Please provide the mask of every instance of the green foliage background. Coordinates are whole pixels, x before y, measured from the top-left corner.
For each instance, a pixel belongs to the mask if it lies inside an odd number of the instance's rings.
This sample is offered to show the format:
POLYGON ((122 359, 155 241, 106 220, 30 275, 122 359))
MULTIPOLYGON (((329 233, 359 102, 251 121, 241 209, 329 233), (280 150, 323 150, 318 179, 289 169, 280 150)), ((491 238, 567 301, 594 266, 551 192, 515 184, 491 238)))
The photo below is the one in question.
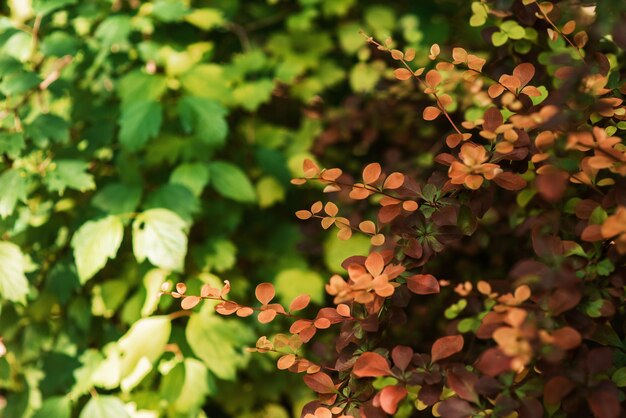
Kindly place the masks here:
MULTIPOLYGON (((419 150, 418 136, 434 136, 432 128, 414 129, 420 115, 401 106, 389 107, 386 94, 374 92, 377 85, 393 81, 391 69, 364 44, 359 28, 381 40, 391 35, 405 48, 413 46, 424 63, 431 43, 463 38, 465 48, 481 38, 477 30, 467 25, 473 11, 455 1, 405 2, 338 0, 159 0, 152 2, 133 0, 11 0, 0 6, 0 148, 0 234, 0 334, 6 354, 0 357, 0 385, 6 417, 280 417, 296 416, 311 396, 294 375, 275 373, 272 358, 246 353, 259 334, 273 331, 249 321, 231 321, 215 316, 207 303, 189 318, 171 315, 180 309, 173 299, 156 297, 162 281, 186 281, 191 293, 204 284, 230 280, 237 300, 247 300, 257 282, 273 281, 283 302, 304 291, 318 304, 324 303, 324 281, 345 256, 366 252, 369 244, 357 238, 347 243, 302 229, 292 215, 306 199, 289 185, 290 176, 298 175, 302 160, 315 153, 354 171, 371 156, 401 144, 404 149, 419 150)), ((413 154, 410 158, 416 166, 429 166, 428 152, 413 154)), ((382 157, 399 160, 393 152, 382 157)))

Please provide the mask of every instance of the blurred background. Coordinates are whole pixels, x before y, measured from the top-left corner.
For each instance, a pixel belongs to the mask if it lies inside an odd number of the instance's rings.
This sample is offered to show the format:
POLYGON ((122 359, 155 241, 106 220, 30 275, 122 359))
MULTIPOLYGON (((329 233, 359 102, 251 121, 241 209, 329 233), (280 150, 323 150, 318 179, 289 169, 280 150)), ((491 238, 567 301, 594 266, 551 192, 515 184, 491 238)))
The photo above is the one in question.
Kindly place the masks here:
MULTIPOLYGON (((369 239, 357 236, 344 243, 315 223, 298 222, 293 213, 323 198, 320 189, 292 186, 288 181, 299 174, 305 157, 358 176, 364 164, 379 160, 385 168, 419 176, 427 173, 448 129, 444 122, 424 124, 420 114, 428 99, 411 84, 393 80, 393 60, 366 44, 360 30, 382 42, 392 36, 395 47, 416 49, 415 67, 426 65, 431 43, 468 48, 485 43, 479 29, 488 15, 481 2, 460 1, 268 0, 7 0, 0 4, 0 234, 0 415, 6 417, 208 417, 271 418, 296 417, 312 396, 296 375, 275 370, 275 357, 245 352, 260 336, 287 331, 288 323, 259 324, 253 319, 236 320, 215 316, 210 302, 195 308, 192 315, 181 315, 178 300, 157 297, 162 282, 185 282, 192 295, 206 282, 216 286, 229 279, 234 300, 250 301, 256 284, 267 280, 276 286, 278 301, 285 303, 304 292, 319 306, 327 301, 323 287, 331 273, 342 273, 340 262, 348 256, 368 253, 369 239)), ((466 118, 482 116, 480 103, 466 103, 466 118)), ((516 49, 530 48, 532 33, 514 43, 516 49)), ((507 59, 506 52, 493 58, 491 66, 507 59)), ((502 0, 502 9, 515 2, 502 0)))

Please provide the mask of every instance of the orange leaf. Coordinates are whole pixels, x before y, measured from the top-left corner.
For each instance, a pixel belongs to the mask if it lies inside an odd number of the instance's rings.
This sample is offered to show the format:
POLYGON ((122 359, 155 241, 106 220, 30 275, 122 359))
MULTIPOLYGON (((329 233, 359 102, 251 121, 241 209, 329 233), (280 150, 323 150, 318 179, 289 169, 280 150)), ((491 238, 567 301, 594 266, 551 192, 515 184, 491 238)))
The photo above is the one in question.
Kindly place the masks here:
POLYGON ((283 370, 287 369, 292 366, 295 362, 296 358, 294 354, 287 354, 283 356, 282 356, 278 359, 277 364, 278 369, 283 370))
POLYGON ((385 242, 385 236, 382 234, 376 234, 370 238, 370 241, 373 246, 380 246, 384 244, 385 242))
POLYGON ((370 196, 373 192, 362 187, 355 185, 352 189, 349 195, 351 199, 360 200, 365 199, 370 196))
POLYGON ((258 314, 257 318, 259 322, 264 324, 267 323, 271 322, 276 316, 276 311, 272 309, 268 309, 263 311, 262 311, 258 314))
POLYGON ((270 283, 261 283, 256 287, 255 291, 255 295, 258 301, 265 305, 267 304, 274 298, 275 294, 274 286, 270 283))
POLYGON ((396 49, 392 49, 394 50, 391 50, 391 55, 394 60, 402 60, 404 57, 404 55, 402 51, 396 49))
POLYGON ((380 275, 382 273, 385 263, 383 258, 381 254, 377 252, 373 252, 366 258, 365 265, 366 269, 370 272, 371 275, 375 277, 380 275))
POLYGON ((414 201, 405 201, 402 203, 402 207, 405 211, 412 212, 413 212, 419 208, 418 203, 414 201))
POLYGON ((337 234, 338 239, 345 241, 349 240, 350 239, 352 235, 352 231, 350 228, 346 227, 340 229, 337 234))
POLYGON ((183 296, 187 289, 186 284, 178 282, 175 287, 177 292, 183 296))
POLYGON ((254 310, 252 308, 248 307, 241 307, 241 308, 237 310, 236 315, 239 317, 246 317, 251 316, 254 312, 254 310))
POLYGON ((374 223, 374 222, 367 220, 369 221, 364 221, 359 224, 359 229, 363 232, 369 234, 375 234, 376 232, 376 227, 374 223))
POLYGON ((499 82, 504 86, 511 91, 515 91, 522 85, 521 81, 518 77, 505 74, 500 77, 499 82))
POLYGON ((398 188, 402 186, 404 183, 405 178, 403 174, 397 172, 393 172, 395 173, 390 174, 385 180, 383 184, 383 189, 388 189, 393 190, 398 188))
POLYGON ((322 210, 323 206, 322 202, 320 201, 316 201, 318 202, 313 203, 310 210, 313 214, 319 213, 322 210))
POLYGON ((338 207, 332 202, 327 202, 324 208, 324 210, 326 213, 328 215, 332 217, 336 216, 338 213, 338 207))
POLYGON ((429 106, 424 109, 423 115, 423 119, 429 121, 436 119, 442 112, 439 108, 433 106, 429 106))
POLYGON ((440 49, 439 45, 435 43, 431 46, 430 51, 429 57, 432 61, 433 60, 439 55, 441 50, 440 49))
POLYGON ((191 309, 198 305, 202 299, 201 297, 197 296, 188 296, 183 299, 181 303, 181 308, 187 310, 191 309))
POLYGON ((451 148, 455 148, 460 142, 465 141, 471 138, 472 135, 468 133, 464 134, 453 133, 453 134, 448 135, 446 138, 446 145, 451 148))
POLYGON ((359 377, 375 377, 392 375, 387 360, 379 354, 372 352, 365 352, 356 361, 353 367, 353 373, 359 377))
POLYGON ((431 294, 436 294, 440 292, 440 287, 439 283, 435 277, 429 274, 418 274, 408 277, 406 280, 406 284, 410 291, 416 294, 422 295, 431 294))
POLYGON ((404 387, 398 386, 387 386, 379 392, 379 398, 380 405, 384 412, 392 415, 396 413, 399 403, 406 397, 408 392, 404 387))
POLYGON ((331 394, 336 392, 335 386, 331 378, 326 374, 322 372, 311 374, 303 377, 304 382, 309 388, 318 393, 323 394, 331 394))
POLYGON ((464 338, 460 335, 454 335, 452 336, 447 336, 440 338, 436 340, 431 349, 431 360, 433 363, 451 356, 461 351, 463 347, 464 343, 464 338))
POLYGON ((429 70, 425 77, 426 82, 430 87, 435 88, 441 81, 441 76, 439 72, 435 70, 429 70))
POLYGON ((496 98, 500 96, 505 90, 504 86, 500 84, 492 84, 488 89, 488 93, 489 97, 494 98, 496 98))
POLYGON ((574 20, 570 20, 564 24, 561 30, 561 32, 565 35, 567 35, 572 34, 576 27, 576 23, 574 20))
POLYGON ((371 163, 367 165, 364 169, 362 174, 364 183, 367 184, 371 184, 377 181, 381 174, 381 168, 380 164, 375 162, 376 163, 371 163))
POLYGON ((455 64, 462 63, 466 62, 467 60, 468 55, 466 50, 462 48, 453 48, 452 54, 454 61, 455 64))
POLYGON ((577 33, 574 37, 574 42, 578 48, 583 48, 587 43, 589 39, 588 34, 584 31, 582 31, 577 33))
POLYGON ((297 311, 301 310, 305 308, 309 305, 311 298, 308 294, 304 294, 297 296, 291 303, 289 309, 289 311, 297 311))
POLYGON ((404 58, 405 60, 410 62, 411 61, 415 58, 415 49, 411 48, 409 48, 405 51, 404 56, 404 58))
POLYGON ((336 309, 337 313, 343 317, 350 317, 351 315, 349 306, 345 304, 339 304, 336 309))
POLYGON ((303 170, 306 177, 313 177, 319 173, 319 168, 313 161, 309 159, 305 159, 303 162, 303 170))
POLYGON ((413 73, 407 69, 405 68, 399 68, 393 71, 395 77, 400 80, 406 80, 410 79, 413 75, 413 73))
POLYGON ((483 59, 471 54, 468 54, 467 61, 468 68, 469 68, 478 72, 481 72, 483 67, 487 60, 483 59))
POLYGON ((295 213, 297 218, 302 220, 306 220, 311 218, 312 217, 312 213, 310 211, 306 210, 300 210, 295 213))

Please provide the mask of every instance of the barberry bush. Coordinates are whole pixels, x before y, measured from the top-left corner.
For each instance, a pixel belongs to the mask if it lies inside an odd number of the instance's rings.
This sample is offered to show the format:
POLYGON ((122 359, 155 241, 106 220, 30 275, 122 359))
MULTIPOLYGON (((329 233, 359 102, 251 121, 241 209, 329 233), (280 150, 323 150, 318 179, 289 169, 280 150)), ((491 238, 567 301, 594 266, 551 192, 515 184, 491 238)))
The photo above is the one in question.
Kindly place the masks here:
POLYGON ((206 283, 199 293, 188 293, 184 283, 164 284, 161 292, 180 300, 183 311, 208 302, 220 315, 255 316, 260 324, 276 323, 252 350, 273 357, 278 369, 298 374, 318 398, 303 407, 303 418, 357 418, 439 416, 446 418, 489 417, 623 417, 626 381, 625 295, 626 261, 626 108, 622 99, 626 91, 626 24, 623 4, 521 0, 512 2, 471 2, 470 26, 481 27, 486 47, 473 52, 462 45, 434 45, 422 56, 390 38, 380 39, 362 31, 363 42, 388 66, 396 81, 380 87, 418 124, 432 124, 434 133, 427 137, 431 160, 411 165, 412 156, 395 156, 396 165, 368 161, 361 170, 348 172, 307 159, 293 185, 315 187, 328 195, 296 212, 297 218, 335 232, 342 241, 365 236, 371 246, 367 254, 355 254, 343 260, 344 273, 329 276, 325 288, 333 304, 320 308, 309 306, 310 297, 303 293, 286 304, 275 300, 275 285, 261 282, 253 292, 258 303, 245 303, 229 297, 230 282, 219 288, 206 283))

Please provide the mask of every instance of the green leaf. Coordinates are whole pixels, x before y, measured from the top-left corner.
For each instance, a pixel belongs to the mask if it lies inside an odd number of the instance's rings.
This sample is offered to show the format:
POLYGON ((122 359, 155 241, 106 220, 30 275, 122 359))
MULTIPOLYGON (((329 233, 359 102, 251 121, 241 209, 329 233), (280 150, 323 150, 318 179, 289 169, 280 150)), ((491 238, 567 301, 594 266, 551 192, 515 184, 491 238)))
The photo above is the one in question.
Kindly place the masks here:
POLYGON ((161 104, 155 101, 133 101, 124 106, 119 120, 120 128, 120 143, 132 152, 141 149, 150 139, 155 137, 159 134, 162 122, 162 108, 161 104))
POLYGON ((500 46, 504 45, 507 41, 508 39, 508 35, 504 32, 496 32, 492 34, 492 39, 493 45, 497 47, 500 46))
POLYGON ((198 198, 187 188, 181 185, 175 184, 166 184, 153 192, 146 198, 146 202, 143 206, 144 209, 161 208, 167 209, 175 213, 188 223, 191 223, 193 214, 198 213, 200 209, 200 203, 198 198))
POLYGON ((194 254, 196 261, 203 271, 209 272, 214 271, 220 273, 226 271, 234 266, 236 262, 237 248, 230 240, 222 237, 217 237, 208 240, 202 247, 197 248, 194 254))
POLYGON ((346 258, 357 255, 368 255, 371 244, 369 238, 363 235, 355 235, 350 240, 344 241, 337 238, 335 234, 329 234, 324 243, 324 261, 328 269, 335 273, 341 273, 346 271, 341 266, 342 263, 346 258))
POLYGON ((124 403, 117 397, 108 395, 101 395, 96 397, 92 397, 87 403, 81 412, 78 418, 130 418, 124 407, 124 403))
POLYGON ((165 282, 169 272, 166 270, 154 268, 148 271, 143 278, 142 282, 145 290, 146 295, 144 303, 141 308, 141 315, 144 317, 151 315, 156 309, 160 300, 159 294, 161 285, 165 282))
POLYGON ((228 133, 228 125, 225 118, 227 111, 220 103, 214 100, 200 97, 189 96, 185 96, 178 102, 178 109, 181 122, 184 130, 188 133, 194 132, 195 136, 201 141, 209 145, 216 147, 220 147, 224 145, 226 137, 228 133))
POLYGON ((223 196, 241 202, 254 202, 256 198, 254 187, 244 172, 239 168, 231 163, 220 161, 210 163, 210 171, 211 183, 214 189, 223 196))
POLYGON ((185 163, 177 167, 172 173, 170 177, 170 183, 182 185, 186 187, 196 196, 200 196, 205 186, 208 184, 210 176, 210 170, 207 164, 203 163, 185 163))
POLYGON ((256 191, 258 198, 259 207, 264 208, 270 207, 277 203, 285 201, 286 192, 283 186, 272 176, 265 176, 256 183, 256 191))
POLYGON ((295 268, 282 270, 275 278, 274 283, 276 289, 276 293, 280 299, 281 303, 287 306, 296 297, 302 294, 308 294, 313 302, 319 304, 323 303, 325 298, 325 293, 324 289, 325 281, 321 275, 313 271, 295 268))
POLYGON ((612 381, 619 387, 626 387, 626 367, 622 367, 614 372, 611 378, 612 381))
POLYGON ((203 63, 194 66, 183 74, 181 75, 180 80, 183 89, 188 93, 198 97, 202 97, 212 99, 218 101, 223 104, 229 104, 232 100, 232 91, 231 84, 229 80, 229 74, 224 69, 224 67, 215 64, 203 63), (206 80, 212 80, 209 82, 206 80))
POLYGON ((30 72, 25 72, 23 73, 15 73, 5 76, 0 84, 0 92, 7 96, 13 96, 22 94, 35 87, 40 83, 41 79, 37 74, 30 72))
POLYGON ((239 322, 225 320, 214 315, 208 315, 196 314, 191 317, 186 328, 186 338, 194 353, 205 363, 209 370, 219 378, 227 380, 235 380, 237 369, 244 366, 247 362, 248 356, 245 347, 255 339, 251 329, 239 322))
POLYGON ((0 241, 0 296, 4 299, 16 302, 25 303, 29 285, 28 281, 24 273, 24 257, 20 248, 16 245, 7 241, 0 241))
POLYGON ((74 256, 80 281, 84 283, 91 278, 106 265, 107 261, 115 257, 123 239, 123 224, 119 217, 112 215, 98 220, 86 222, 77 230, 72 239, 71 244, 74 251, 74 256))
POLYGON ((156 316, 141 319, 133 324, 126 334, 118 341, 121 357, 121 374, 122 380, 120 385, 123 391, 128 391, 135 387, 149 372, 152 368, 154 362, 159 359, 163 353, 166 345, 170 337, 171 329, 171 319, 167 316, 156 316))
POLYGON ((154 102, 158 101, 167 89, 167 81, 165 76, 158 74, 150 74, 137 70, 129 73, 120 80, 117 91, 124 105, 130 102, 139 101, 143 101, 154 102))
POLYGON ((141 199, 142 189, 138 186, 132 185, 128 185, 121 183, 113 183, 105 186, 94 196, 91 202, 93 206, 101 210, 110 214, 129 214, 134 212, 137 208, 141 199))
POLYGON ((179 413, 188 413, 201 407, 205 400, 206 396, 218 392, 214 378, 209 374, 206 366, 199 360, 192 358, 187 358, 184 362, 184 378, 181 383, 179 395, 173 403, 174 409, 179 413))
POLYGON ((138 215, 133 224, 133 251, 138 261, 143 262, 146 258, 154 265, 165 269, 182 272, 187 249, 186 222, 170 210, 159 208, 148 210, 138 215))
POLYGON ((99 25, 95 32, 95 37, 101 40, 104 49, 116 44, 125 44, 132 29, 131 19, 129 15, 116 14, 108 17, 99 25))
POLYGON ((380 72, 371 65, 366 63, 357 63, 352 69, 349 76, 352 89, 356 92, 369 92, 373 90, 380 78, 380 72))
POLYGON ((57 191, 61 196, 67 188, 73 189, 84 192, 95 188, 94 180, 92 175, 85 172, 88 168, 88 163, 80 160, 57 160, 55 163, 56 167, 44 177, 44 181, 47 185, 50 191, 57 191))
POLYGON ((127 301, 126 297, 129 289, 129 284, 127 280, 121 279, 117 279, 113 280, 108 280, 93 287, 92 291, 91 308, 92 315, 97 316, 101 316, 107 318, 111 318, 119 308, 123 302, 127 301))
POLYGON ((34 12, 38 15, 44 16, 49 14, 52 12, 70 5, 76 4, 78 0, 33 0, 33 8, 34 12))
POLYGON ((67 121, 58 115, 50 114, 43 114, 38 116, 32 123, 28 125, 26 130, 27 136, 33 139, 39 148, 44 148, 48 146, 48 142, 51 140, 58 143, 66 143, 69 141, 70 137, 69 125, 67 121))
POLYGON ((0 217, 5 218, 13 214, 18 200, 26 201, 26 182, 24 177, 16 169, 11 169, 4 172, 0 177, 0 190, 2 191, 0 194, 0 217))
POLYGON ((24 137, 22 133, 0 132, 0 154, 6 154, 9 158, 14 159, 18 159, 21 155, 21 151, 25 148, 25 144, 24 137))
POLYGON ((41 406, 35 413, 32 418, 48 418, 52 417, 57 418, 70 418, 71 414, 71 403, 69 398, 60 396, 56 396, 45 399, 41 406))
POLYGON ((200 8, 194 10, 189 14, 185 18, 186 21, 195 26, 207 31, 216 27, 222 26, 225 22, 225 20, 222 11, 218 9, 208 8, 200 8))
POLYGON ((163 22, 177 22, 182 20, 189 12, 188 6, 180 0, 158 0, 154 2, 151 12, 151 15, 163 22))
POLYGON ((270 79, 263 79, 252 82, 248 82, 236 88, 233 92, 233 99, 247 111, 256 111, 260 105, 268 102, 271 98, 272 92, 274 88, 274 82, 270 79))

